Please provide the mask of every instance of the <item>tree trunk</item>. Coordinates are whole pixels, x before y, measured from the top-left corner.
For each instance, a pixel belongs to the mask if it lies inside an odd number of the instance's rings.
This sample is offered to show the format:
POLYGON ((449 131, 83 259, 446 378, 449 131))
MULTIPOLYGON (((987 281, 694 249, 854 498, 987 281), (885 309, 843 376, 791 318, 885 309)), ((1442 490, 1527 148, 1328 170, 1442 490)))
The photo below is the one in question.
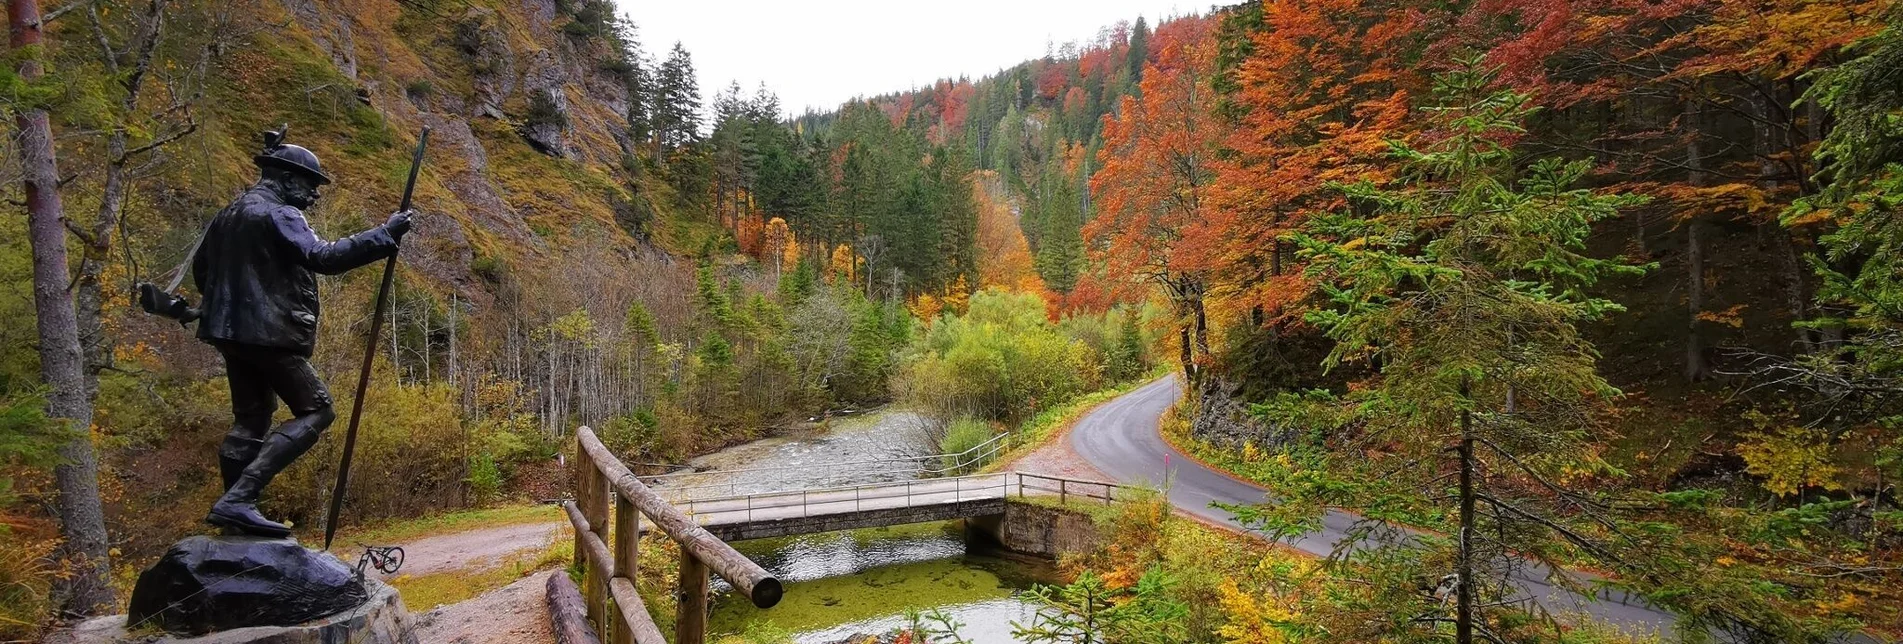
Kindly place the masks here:
MULTIPOLYGON (((86 381, 73 300, 66 290, 69 277, 62 203, 58 191, 59 176, 49 115, 43 108, 21 109, 17 121, 33 268, 34 297, 42 377, 49 391, 46 411, 50 417, 67 421, 78 434, 58 450, 63 463, 54 469, 62 539, 61 554, 68 567, 58 581, 62 609, 71 615, 88 615, 115 602, 110 580, 110 558, 97 477, 97 458, 91 437, 92 405, 87 396, 86 381)), ((44 75, 38 50, 42 37, 38 0, 9 0, 10 45, 16 51, 32 48, 33 53, 23 57, 19 70, 21 80, 32 84, 44 75)))
MULTIPOLYGON (((1458 644, 1472 644, 1476 588, 1474 581, 1473 546, 1472 539, 1475 528, 1474 456, 1471 411, 1463 410, 1461 414, 1461 437, 1458 449, 1459 467, 1459 526, 1457 564, 1457 593, 1456 640, 1458 644)), ((1460 390, 1462 401, 1468 403, 1469 383, 1463 378, 1460 390)))
MULTIPOLYGON (((1688 330, 1684 373, 1687 381, 1698 382, 1710 376, 1710 367, 1707 357, 1701 315, 1704 311, 1705 298, 1703 244, 1700 234, 1703 223, 1699 215, 1695 213, 1687 217, 1686 229, 1688 284, 1688 330)), ((1698 123, 1701 112, 1695 97, 1687 97, 1680 126, 1687 131, 1686 162, 1688 169, 1688 181, 1693 187, 1703 186, 1706 180, 1705 176, 1698 123)))
POLYGON ((1688 317, 1688 333, 1686 347, 1685 377, 1689 381, 1696 382, 1709 378, 1710 372, 1700 316, 1704 309, 1704 267, 1702 241, 1699 234, 1703 224, 1699 219, 1693 219, 1687 223, 1688 317))
POLYGON ((1195 383, 1198 376, 1193 356, 1192 331, 1190 325, 1186 324, 1180 327, 1180 361, 1186 380, 1190 383, 1195 383))
POLYGON ((103 326, 105 297, 102 291, 101 276, 107 263, 112 241, 111 236, 123 207, 125 187, 124 172, 127 132, 121 125, 108 138, 101 200, 94 223, 85 239, 83 255, 75 282, 76 328, 83 352, 85 392, 88 401, 96 400, 100 373, 112 365, 113 349, 103 326))
MULTIPOLYGON (((1810 298, 1804 274, 1806 268, 1799 255, 1796 244, 1792 238, 1793 232, 1774 221, 1759 224, 1773 229, 1768 231, 1773 236, 1771 252, 1778 259, 1780 276, 1785 290, 1787 311, 1793 323, 1808 319, 1810 298)), ((1775 158, 1784 147, 1777 134, 1786 128, 1773 128, 1772 123, 1777 111, 1773 105, 1774 97, 1760 92, 1754 95, 1751 105, 1757 118, 1754 123, 1754 136, 1757 146, 1759 188, 1768 194, 1776 191, 1780 185, 1780 168, 1775 158)), ((1814 341, 1810 330, 1793 325, 1795 352, 1807 352, 1813 349, 1814 341)))
POLYGON ((1205 360, 1210 357, 1211 351, 1208 336, 1207 314, 1205 305, 1199 291, 1197 297, 1191 301, 1194 316, 1195 328, 1195 349, 1205 360))
POLYGON ((129 129, 127 124, 138 110, 143 84, 162 32, 165 0, 152 0, 128 50, 132 53, 132 69, 122 71, 118 56, 104 34, 96 7, 88 7, 97 32, 102 56, 114 76, 122 76, 120 82, 126 93, 119 104, 121 112, 107 140, 103 183, 100 203, 91 230, 81 235, 85 250, 75 282, 76 323, 83 353, 87 401, 96 401, 99 374, 112 366, 114 347, 103 326, 105 297, 102 291, 101 276, 109 259, 113 234, 118 226, 125 200, 129 129))

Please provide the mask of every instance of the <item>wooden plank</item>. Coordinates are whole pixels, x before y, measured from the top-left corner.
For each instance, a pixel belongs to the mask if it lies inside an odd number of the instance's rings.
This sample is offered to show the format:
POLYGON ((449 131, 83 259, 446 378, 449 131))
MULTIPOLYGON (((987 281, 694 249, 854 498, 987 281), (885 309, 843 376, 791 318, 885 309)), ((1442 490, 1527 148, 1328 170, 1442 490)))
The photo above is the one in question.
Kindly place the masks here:
POLYGON ((632 578, 638 569, 640 525, 640 514, 631 502, 617 494, 615 515, 614 544, 614 552, 616 567, 621 576, 632 578))
POLYGON ((559 644, 601 644, 601 640, 587 621, 585 605, 577 587, 564 571, 556 570, 547 581, 547 601, 556 640, 559 644))
POLYGON ((679 586, 680 597, 675 644, 704 644, 707 624, 709 585, 709 568, 684 549, 681 554, 679 586))
POLYGON ((617 624, 617 644, 667 644, 665 637, 654 622, 645 605, 631 581, 624 577, 616 577, 610 581, 610 590, 620 613, 620 617, 617 624))
POLYGON ((778 603, 783 595, 782 584, 757 564, 711 534, 646 486, 604 446, 590 429, 583 427, 577 433, 578 443, 609 479, 614 489, 626 498, 676 542, 680 544, 683 553, 691 555, 748 597, 757 607, 768 608, 778 603))

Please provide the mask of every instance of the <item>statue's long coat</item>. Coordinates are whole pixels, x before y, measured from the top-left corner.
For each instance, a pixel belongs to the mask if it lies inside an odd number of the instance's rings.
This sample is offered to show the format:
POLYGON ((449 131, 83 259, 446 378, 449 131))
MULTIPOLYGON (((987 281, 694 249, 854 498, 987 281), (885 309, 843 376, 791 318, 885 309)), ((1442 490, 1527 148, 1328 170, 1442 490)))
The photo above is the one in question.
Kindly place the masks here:
POLYGON ((201 339, 288 349, 308 357, 314 348, 320 311, 314 272, 333 276, 386 257, 396 249, 397 242, 383 225, 333 242, 318 238, 299 209, 283 203, 269 187, 255 186, 215 216, 193 261, 193 279, 202 298, 198 335, 201 339))

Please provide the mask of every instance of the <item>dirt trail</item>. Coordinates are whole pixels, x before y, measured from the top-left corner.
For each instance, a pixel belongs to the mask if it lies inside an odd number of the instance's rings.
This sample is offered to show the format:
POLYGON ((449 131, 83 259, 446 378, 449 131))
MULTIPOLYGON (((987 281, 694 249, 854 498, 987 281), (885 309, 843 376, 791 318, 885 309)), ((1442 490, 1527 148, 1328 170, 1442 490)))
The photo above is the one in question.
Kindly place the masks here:
MULTIPOLYGON (((478 570, 502 564, 534 551, 546 548, 561 531, 560 523, 530 523, 486 528, 429 537, 402 544, 405 554, 405 560, 399 574, 415 577, 453 570, 478 570)), ((392 576, 379 574, 380 578, 387 579, 392 576)))
MULTIPOLYGON (((461 602, 445 605, 416 616, 418 642, 433 644, 538 644, 555 642, 545 602, 545 586, 549 575, 562 572, 550 569, 530 574, 509 584, 461 602)), ((406 559, 397 576, 378 573, 379 578, 413 577, 461 571, 473 574, 537 555, 562 534, 562 523, 527 523, 483 528, 422 538, 403 544, 406 559)))
POLYGON ((550 575, 563 573, 559 570, 546 570, 522 578, 508 585, 463 602, 443 606, 417 617, 417 642, 435 644, 535 644, 555 642, 551 621, 546 605, 546 584, 550 575))

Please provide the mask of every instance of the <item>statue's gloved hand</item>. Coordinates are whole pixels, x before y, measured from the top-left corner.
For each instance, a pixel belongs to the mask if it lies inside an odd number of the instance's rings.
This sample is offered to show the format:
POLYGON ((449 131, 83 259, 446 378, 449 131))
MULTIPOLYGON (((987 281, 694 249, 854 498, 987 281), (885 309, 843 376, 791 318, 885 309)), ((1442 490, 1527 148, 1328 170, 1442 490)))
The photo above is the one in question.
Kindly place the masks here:
POLYGON ((413 209, 392 213, 384 226, 391 236, 399 241, 411 228, 411 218, 414 213, 413 209))

